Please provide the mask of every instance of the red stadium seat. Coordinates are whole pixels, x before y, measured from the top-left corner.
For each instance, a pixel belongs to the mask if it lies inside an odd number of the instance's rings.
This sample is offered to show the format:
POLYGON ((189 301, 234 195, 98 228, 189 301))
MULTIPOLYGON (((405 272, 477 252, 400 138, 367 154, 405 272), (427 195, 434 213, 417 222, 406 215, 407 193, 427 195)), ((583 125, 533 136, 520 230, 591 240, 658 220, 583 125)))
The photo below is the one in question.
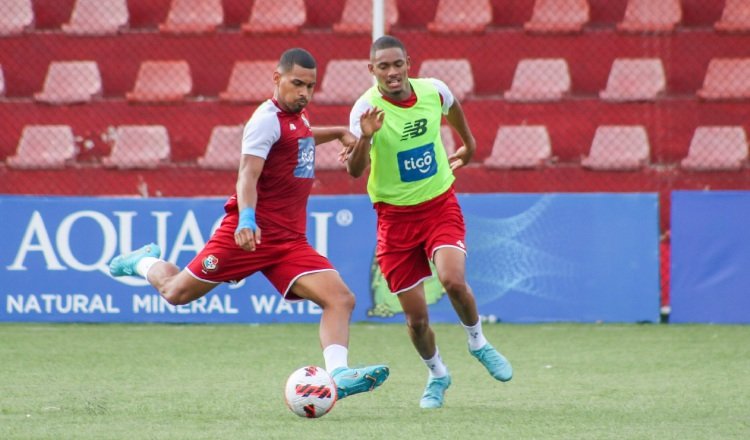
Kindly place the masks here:
POLYGON ((750 58, 715 58, 710 61, 704 80, 703 86, 697 93, 699 97, 708 100, 739 99, 746 99, 750 98, 750 58))
POLYGON ((32 0, 4 0, 0 6, 0 36, 16 35, 21 33, 26 29, 32 26, 34 22, 34 13, 32 7, 32 0))
POLYGON ((681 162, 681 167, 688 170, 705 171, 740 170, 748 159, 748 144, 745 129, 741 126, 703 126, 696 128, 690 144, 688 154, 681 162))
POLYGON ((219 96, 221 100, 234 103, 255 103, 264 101, 272 96, 272 87, 269 86, 271 77, 278 63, 277 61, 236 61, 233 67, 227 87, 226 91, 221 92, 219 96))
POLYGON ((256 34, 289 34, 298 32, 299 28, 304 25, 307 19, 305 4, 304 0, 287 0, 283 1, 273 0, 255 0, 247 23, 243 24, 242 29, 246 32, 256 34))
POLYGON ((327 65, 325 73, 322 81, 320 90, 313 98, 316 103, 323 104, 339 104, 352 105, 356 100, 361 95, 374 84, 374 77, 369 73, 368 66, 369 60, 365 59, 345 59, 343 60, 330 60, 327 65))
POLYGON ((221 0, 172 0, 168 15, 165 22, 159 25, 159 31, 166 33, 178 34, 189 33, 205 33, 215 31, 216 27, 222 25, 224 18, 222 4, 221 0))
POLYGON ((628 0, 624 18, 622 22, 618 23, 617 28, 619 31, 630 32, 671 32, 682 19, 682 12, 680 0, 628 0))
POLYGON ((2 65, 0 65, 0 96, 3 96, 5 93, 5 83, 4 76, 3 72, 2 65))
POLYGON ((209 142, 203 156, 197 159, 198 166, 205 169, 234 170, 238 169, 240 160, 243 131, 244 127, 240 125, 234 126, 217 126, 213 128, 209 142))
POLYGON ((128 24, 129 16, 127 5, 127 0, 76 0, 69 22, 62 25, 62 29, 66 34, 77 35, 102 35, 115 34, 122 28, 128 24))
POLYGON ((531 20, 524 24, 524 29, 529 32, 550 33, 562 33, 579 32, 589 20, 590 16, 590 9, 587 0, 536 0, 534 4, 531 20))
POLYGON ((724 32, 746 32, 750 31, 750 0, 726 0, 721 19, 714 24, 716 30, 724 32))
POLYGON ((650 147, 645 127, 639 126, 601 126, 597 128, 588 156, 582 159, 582 166, 596 170, 635 170, 641 168, 648 162, 650 154, 650 147))
POLYGON ((51 169, 62 168, 75 157, 76 151, 74 136, 71 128, 67 125, 26 125, 23 130, 15 155, 7 158, 7 165, 12 168, 31 169, 51 169))
POLYGON ((36 101, 52 104, 69 104, 90 102, 93 96, 102 95, 102 84, 99 70, 96 61, 55 61, 50 64, 42 91, 33 95, 36 101))
POLYGON ((490 155, 484 161, 485 166, 491 168, 531 168, 541 166, 551 158, 551 145, 549 136, 545 126, 501 126, 498 130, 490 155))
POLYGON ((606 88, 600 92, 600 98, 609 101, 643 101, 654 100, 661 94, 665 92, 666 86, 665 74, 662 62, 659 58, 619 58, 614 60, 609 76, 606 88))
MULTIPOLYGON (((344 7, 341 18, 338 22, 333 25, 333 30, 335 33, 348 34, 368 34, 372 32, 373 10, 372 0, 345 0, 344 7)), ((385 23, 385 33, 389 32, 390 28, 398 21, 399 15, 396 0, 386 0, 385 23)))
POLYGON ((339 140, 334 140, 322 144, 316 145, 315 152, 315 169, 324 170, 342 170, 346 168, 346 165, 339 160, 338 155, 342 151, 343 145, 339 140))
POLYGON ((109 156, 102 159, 103 166, 123 169, 142 168, 156 168, 170 157, 170 145, 168 133, 166 127, 159 125, 135 125, 131 126, 118 126, 115 132, 112 150, 109 156))
POLYGON ((192 91, 192 80, 189 66, 186 61, 144 61, 140 66, 133 91, 126 94, 127 100, 131 102, 156 103, 161 103, 182 101, 192 91))
POLYGON ((439 79, 447 84, 456 98, 462 100, 468 95, 474 93, 474 81, 472 69, 470 62, 466 59, 429 59, 423 61, 420 67, 418 76, 424 78, 430 77, 439 79))
POLYGON ((490 0, 439 0, 437 7, 436 14, 433 21, 427 24, 428 31, 437 33, 466 33, 483 32, 488 25, 492 22, 492 9, 490 0))
POLYGON ((571 80, 568 65, 565 59, 559 58, 557 59, 524 59, 520 61, 515 71, 511 87, 504 95, 505 99, 511 101, 549 101, 558 100, 571 91, 571 80))

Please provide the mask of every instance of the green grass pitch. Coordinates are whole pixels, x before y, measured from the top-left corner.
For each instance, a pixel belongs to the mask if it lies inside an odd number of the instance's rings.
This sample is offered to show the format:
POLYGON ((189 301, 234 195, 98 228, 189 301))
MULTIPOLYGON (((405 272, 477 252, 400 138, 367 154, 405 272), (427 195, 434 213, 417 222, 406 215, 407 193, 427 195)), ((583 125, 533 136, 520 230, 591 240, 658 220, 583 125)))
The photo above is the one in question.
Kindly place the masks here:
POLYGON ((485 325, 487 336, 514 363, 515 379, 505 384, 492 380, 466 350, 465 335, 459 325, 434 325, 443 358, 452 372, 453 380, 443 409, 426 411, 417 406, 428 372, 409 343, 404 325, 353 325, 350 354, 351 364, 386 363, 392 368, 389 380, 375 392, 340 400, 330 414, 314 421, 296 417, 284 405, 282 391, 287 375, 302 364, 323 364, 317 337, 317 325, 93 325, 1 324, 0 329, 0 439, 300 439, 682 439, 750 439, 750 326, 589 324, 485 325))

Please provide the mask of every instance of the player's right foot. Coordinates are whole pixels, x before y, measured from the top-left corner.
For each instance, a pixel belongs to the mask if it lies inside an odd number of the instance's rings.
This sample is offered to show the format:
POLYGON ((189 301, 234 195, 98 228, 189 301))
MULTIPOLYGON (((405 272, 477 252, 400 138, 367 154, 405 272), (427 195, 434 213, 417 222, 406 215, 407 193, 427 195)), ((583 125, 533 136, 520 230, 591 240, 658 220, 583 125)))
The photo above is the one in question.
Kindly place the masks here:
POLYGON ((340 399, 358 393, 371 391, 382 384, 389 377, 389 368, 384 365, 378 365, 359 368, 353 368, 341 367, 334 370, 331 374, 337 388, 337 398, 340 399))
POLYGON ((513 375, 513 370, 510 362, 491 345, 487 342, 484 346, 477 350, 469 350, 472 355, 477 358, 492 376, 499 381, 506 382, 511 380, 513 375))
POLYGON ((150 243, 128 254, 120 255, 116 257, 111 261, 109 266, 111 275, 115 277, 130 275, 137 275, 136 270, 136 266, 141 259, 145 257, 150 257, 159 258, 161 255, 161 250, 159 246, 153 243, 150 243))
POLYGON ((420 402, 420 407, 424 409, 432 409, 439 408, 443 406, 445 392, 452 383, 450 373, 445 376, 439 378, 430 376, 421 399, 420 402))

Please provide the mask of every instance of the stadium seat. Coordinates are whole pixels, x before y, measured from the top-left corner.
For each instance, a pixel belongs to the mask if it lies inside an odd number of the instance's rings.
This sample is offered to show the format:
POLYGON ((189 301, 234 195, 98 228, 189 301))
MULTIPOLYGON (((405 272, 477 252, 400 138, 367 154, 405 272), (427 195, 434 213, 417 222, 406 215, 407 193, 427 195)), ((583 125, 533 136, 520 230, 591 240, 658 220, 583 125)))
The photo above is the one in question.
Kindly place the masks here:
POLYGON ((548 33, 562 33, 579 32, 589 20, 590 10, 587 0, 536 0, 534 4, 531 20, 524 24, 524 29, 529 32, 548 33))
POLYGON ((34 94, 34 100, 50 104, 69 104, 90 102, 93 96, 102 95, 102 84, 99 70, 96 61, 57 61, 50 63, 42 92, 34 94))
POLYGON ((16 35, 21 33, 26 29, 32 26, 34 22, 34 13, 32 7, 32 0, 3 0, 0 6, 0 36, 16 35))
POLYGON ((255 0, 248 21, 242 27, 242 31, 254 34, 289 34, 298 32, 299 28, 304 25, 307 19, 306 9, 304 0, 286 0, 282 2, 275 0, 255 0))
POLYGON ((219 97, 223 101, 235 103, 241 103, 262 102, 272 96, 272 88, 269 84, 278 63, 277 61, 237 61, 234 65, 229 79, 226 91, 220 93, 219 97))
POLYGON ((216 27, 222 25, 224 18, 222 4, 221 0, 172 0, 168 14, 165 22, 159 25, 159 30, 164 33, 179 34, 206 33, 215 31, 216 27))
POLYGON ((420 67, 418 76, 424 78, 430 77, 439 79, 447 84, 456 98, 462 100, 468 95, 474 93, 474 81, 472 69, 470 62, 466 59, 429 59, 423 61, 420 67))
POLYGON ((127 6, 127 0, 76 0, 68 23, 62 25, 62 29, 64 33, 72 35, 103 35, 116 34, 119 30, 127 25, 129 20, 129 14, 127 6))
POLYGON ((504 95, 505 99, 509 101, 551 101, 561 99, 565 94, 570 92, 571 86, 571 80, 567 60, 560 58, 555 59, 524 59, 519 62, 515 71, 511 87, 504 95))
POLYGON ((166 127, 159 125, 128 125, 117 127, 111 152, 109 156, 102 159, 103 166, 123 169, 140 168, 155 168, 168 159, 170 154, 170 146, 168 133, 166 127))
POLYGON ((739 99, 746 99, 750 98, 750 58, 715 58, 710 61, 704 80, 702 88, 697 93, 699 97, 708 100, 739 99))
POLYGON ((5 92, 5 83, 4 76, 3 72, 2 65, 0 65, 0 96, 4 96, 5 92))
POLYGON ((182 101, 192 91, 192 81, 189 64, 185 61, 145 61, 140 65, 133 91, 126 93, 126 98, 129 102, 162 103, 182 101))
POLYGON ((654 100, 661 94, 665 92, 666 86, 665 72, 662 62, 659 58, 617 58, 613 62, 605 90, 600 91, 600 98, 609 101, 643 101, 654 100))
POLYGON ((456 144, 451 126, 447 125, 441 125, 440 133, 442 142, 448 156, 452 155, 456 150, 456 144))
POLYGON ((635 170, 641 168, 649 161, 650 147, 645 127, 638 125, 636 126, 599 126, 596 130, 588 157, 583 158, 581 163, 583 167, 598 170, 635 170))
POLYGON ((316 145, 315 152, 315 169, 324 170, 341 170, 346 168, 346 165, 339 160, 338 156, 343 147, 342 143, 338 140, 334 140, 322 144, 316 145))
POLYGON ((75 157, 76 151, 74 136, 71 128, 67 125, 26 125, 23 130, 15 155, 7 158, 6 163, 10 168, 33 169, 53 169, 62 168, 75 157))
POLYGON ((244 126, 242 125, 234 126, 217 126, 213 128, 209 142, 203 156, 197 159, 198 166, 205 169, 234 170, 238 169, 241 153, 241 148, 244 126))
POLYGON ((726 0, 721 19, 714 24, 714 26, 717 31, 728 32, 746 32, 750 31, 750 0, 726 0))
POLYGON ((435 16, 433 21, 427 24, 427 29, 432 32, 439 33, 472 33, 483 32, 488 25, 492 22, 492 9, 490 0, 439 0, 435 16))
POLYGON ((671 32, 682 19, 682 12, 680 0, 628 0, 623 21, 617 24, 617 30, 627 32, 671 32))
MULTIPOLYGON (((348 34, 368 34, 372 32, 373 10, 372 0, 345 0, 344 6, 341 19, 332 26, 335 33, 348 34)), ((399 17, 396 0, 386 0, 385 23, 385 32, 388 33, 391 27, 397 23, 399 17)))
POLYGON ((549 136, 545 126, 501 126, 498 130, 490 155, 484 161, 485 166, 491 168, 531 168, 543 165, 551 156, 551 145, 549 136))
POLYGON ((748 144, 745 129, 741 126, 703 126, 696 128, 689 147, 688 156, 682 159, 681 167, 688 170, 705 171, 738 170, 742 168, 748 157, 748 144))
POLYGON ((368 89, 374 85, 374 79, 367 68, 369 60, 365 59, 344 59, 342 60, 330 60, 327 65, 325 73, 322 81, 320 91, 314 96, 314 101, 319 104, 340 104, 351 105, 368 89))

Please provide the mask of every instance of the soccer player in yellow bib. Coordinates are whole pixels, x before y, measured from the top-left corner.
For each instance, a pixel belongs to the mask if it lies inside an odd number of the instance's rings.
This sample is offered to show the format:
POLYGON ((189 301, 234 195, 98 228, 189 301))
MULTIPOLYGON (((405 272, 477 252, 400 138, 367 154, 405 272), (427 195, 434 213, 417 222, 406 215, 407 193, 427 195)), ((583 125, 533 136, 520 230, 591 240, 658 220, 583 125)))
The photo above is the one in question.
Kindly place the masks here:
POLYGON ((371 46, 369 69, 378 83, 365 92, 354 105, 350 115, 350 131, 360 138, 348 154, 347 169, 350 175, 358 178, 370 166, 367 190, 377 212, 377 239, 376 256, 390 291, 397 295, 404 312, 411 341, 429 369, 428 381, 420 402, 421 408, 438 408, 443 406, 445 392, 451 384, 451 376, 441 357, 430 325, 423 282, 432 276, 429 260, 434 262, 438 277, 467 333, 469 352, 478 359, 495 379, 505 382, 512 378, 512 364, 484 338, 474 295, 465 278, 466 249, 464 219, 453 188, 454 170, 468 164, 476 148, 475 141, 460 105, 444 82, 433 78, 409 78, 410 60, 402 41, 387 35, 377 39, 371 46), (443 115, 463 140, 463 145, 449 158, 439 137, 443 115))

